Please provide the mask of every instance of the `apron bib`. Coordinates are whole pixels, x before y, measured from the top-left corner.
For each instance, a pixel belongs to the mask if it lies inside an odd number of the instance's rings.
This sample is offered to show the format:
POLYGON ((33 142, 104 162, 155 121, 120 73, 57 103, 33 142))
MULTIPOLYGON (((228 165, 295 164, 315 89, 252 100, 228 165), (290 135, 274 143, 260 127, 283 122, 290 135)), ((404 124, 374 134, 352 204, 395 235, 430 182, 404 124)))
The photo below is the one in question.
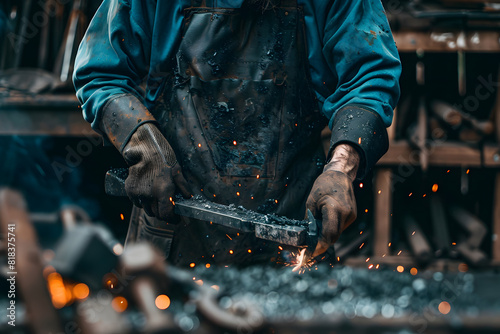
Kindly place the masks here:
MULTIPOLYGON (((165 78, 163 93, 152 112, 159 123, 161 130, 173 148, 194 194, 204 196, 212 201, 228 205, 232 204, 265 213, 273 213, 303 220, 305 209, 305 202, 312 184, 323 168, 324 156, 320 140, 320 133, 326 123, 310 86, 303 13, 294 0, 282 0, 280 5, 264 11, 245 4, 235 9, 209 8, 193 0, 193 6, 186 9, 181 41, 176 56, 174 73, 165 78)), ((254 236, 240 234, 234 241, 226 236, 229 230, 204 222, 191 221, 176 227, 171 258, 174 263, 193 256, 227 260, 232 262, 249 261, 250 254, 247 249, 258 248, 269 258, 266 248, 271 244, 256 240, 254 236)), ((254 251, 250 259, 259 258, 254 251)))

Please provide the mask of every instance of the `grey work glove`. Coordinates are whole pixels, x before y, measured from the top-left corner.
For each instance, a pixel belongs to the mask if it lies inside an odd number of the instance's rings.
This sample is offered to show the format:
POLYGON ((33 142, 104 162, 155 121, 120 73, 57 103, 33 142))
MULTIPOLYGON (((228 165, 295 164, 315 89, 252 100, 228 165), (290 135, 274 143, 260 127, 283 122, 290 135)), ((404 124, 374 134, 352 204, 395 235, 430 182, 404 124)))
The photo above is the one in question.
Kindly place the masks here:
POLYGON ((322 220, 322 229, 317 246, 311 257, 315 257, 325 252, 332 245, 337 241, 341 233, 356 219, 357 213, 356 200, 354 194, 352 183, 355 179, 360 159, 358 152, 351 146, 347 144, 340 144, 334 149, 331 161, 325 167, 323 172, 316 180, 313 186, 306 203, 306 208, 312 211, 315 218, 322 220))
POLYGON ((173 205, 172 201, 177 189, 186 197, 190 196, 188 187, 175 156, 174 151, 155 124, 155 118, 138 98, 134 95, 125 93, 112 97, 102 109, 99 126, 101 132, 105 134, 107 138, 120 152, 129 166, 129 175, 125 183, 126 191, 129 197, 136 206, 144 209, 149 216, 154 216, 162 220, 169 220, 173 223, 173 205))
POLYGON ((177 162, 175 154, 172 148, 155 124, 151 123, 145 123, 139 126, 123 149, 122 154, 129 167, 129 175, 125 183, 125 187, 127 194, 133 203, 137 206, 144 209, 149 216, 154 216, 162 220, 172 221, 173 217, 173 199, 177 189, 186 197, 190 197, 187 183, 182 174, 180 166, 177 162))

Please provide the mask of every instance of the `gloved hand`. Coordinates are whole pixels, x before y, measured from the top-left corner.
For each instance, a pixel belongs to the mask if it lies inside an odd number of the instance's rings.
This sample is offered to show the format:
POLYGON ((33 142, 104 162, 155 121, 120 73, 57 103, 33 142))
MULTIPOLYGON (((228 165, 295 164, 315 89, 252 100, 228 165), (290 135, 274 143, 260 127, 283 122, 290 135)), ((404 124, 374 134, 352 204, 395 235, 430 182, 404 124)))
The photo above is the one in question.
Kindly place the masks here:
POLYGON ((163 220, 171 220, 173 217, 173 211, 174 207, 172 202, 177 187, 185 197, 190 197, 187 183, 183 176, 175 155, 173 149, 157 127, 152 123, 145 123, 139 126, 123 149, 122 154, 129 167, 129 175, 125 183, 125 188, 128 196, 136 206, 143 208, 149 216, 154 216, 163 220))
POLYGON ((358 153, 355 148, 347 144, 339 144, 333 152, 331 161, 326 165, 323 172, 316 180, 313 186, 306 203, 306 208, 312 211, 315 218, 322 220, 322 229, 317 246, 312 256, 315 257, 323 253, 332 245, 337 241, 341 233, 356 219, 357 213, 356 200, 354 194, 352 182, 354 181, 359 166, 360 158, 358 153))

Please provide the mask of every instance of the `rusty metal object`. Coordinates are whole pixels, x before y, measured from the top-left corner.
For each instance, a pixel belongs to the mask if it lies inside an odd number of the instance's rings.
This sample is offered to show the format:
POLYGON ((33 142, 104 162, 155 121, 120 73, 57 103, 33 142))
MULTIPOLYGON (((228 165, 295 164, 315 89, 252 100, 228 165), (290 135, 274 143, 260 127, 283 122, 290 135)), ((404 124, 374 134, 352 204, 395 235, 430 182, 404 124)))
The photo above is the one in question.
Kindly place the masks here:
POLYGON ((449 254, 451 249, 451 244, 449 231, 445 212, 443 204, 441 200, 438 196, 432 196, 430 203, 430 210, 433 230, 434 242, 436 246, 436 254, 439 258, 439 256, 449 254))
POLYGON ((35 231, 30 222, 24 199, 19 193, 8 189, 2 189, 0 193, 0 231, 6 237, 11 237, 12 233, 15 234, 16 262, 15 269, 17 272, 16 279, 16 283, 19 287, 19 291, 26 306, 29 320, 33 333, 62 333, 63 330, 60 319, 52 304, 42 272, 43 268, 40 256, 41 252, 35 231), (15 228, 14 232, 8 229, 13 224, 15 228))
POLYGON ((446 103, 441 101, 436 100, 431 102, 431 109, 434 114, 448 124, 453 127, 457 127, 461 125, 463 119, 461 113, 450 105, 446 103))
POLYGON ((166 265, 163 258, 150 246, 146 244, 135 244, 127 247, 121 259, 121 265, 124 271, 127 275, 136 276, 130 283, 130 288, 135 301, 145 316, 147 321, 143 329, 144 333, 162 332, 176 330, 177 328, 170 314, 162 311, 155 304, 155 298, 164 290, 169 280, 167 276, 166 265))
POLYGON ((221 307, 217 299, 217 294, 214 289, 205 288, 200 290, 200 295, 196 302, 199 311, 210 323, 214 324, 220 328, 234 332, 252 333, 259 330, 264 324, 264 316, 258 308, 252 303, 250 301, 240 300, 231 303, 231 304, 226 310, 221 307))
POLYGON ((487 233, 487 229, 484 223, 475 216, 466 210, 455 205, 450 207, 449 212, 453 219, 466 231, 468 235, 467 239, 457 244, 457 249, 460 254, 465 257, 470 264, 477 265, 483 265, 489 262, 485 253, 479 249, 487 233))
POLYGON ((405 235, 412 250, 412 252, 415 258, 419 263, 424 264, 428 263, 433 258, 432 249, 420 226, 416 220, 410 215, 406 214, 403 218, 403 226, 405 235))

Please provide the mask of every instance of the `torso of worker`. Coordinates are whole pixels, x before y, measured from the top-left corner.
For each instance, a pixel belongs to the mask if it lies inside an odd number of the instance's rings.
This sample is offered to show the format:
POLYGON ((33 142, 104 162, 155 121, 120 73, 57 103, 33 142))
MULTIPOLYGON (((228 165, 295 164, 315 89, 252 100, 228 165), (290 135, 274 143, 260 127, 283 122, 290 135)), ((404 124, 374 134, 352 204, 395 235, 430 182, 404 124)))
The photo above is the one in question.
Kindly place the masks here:
MULTIPOLYGON (((270 10, 249 8, 241 1, 116 1, 104 1, 93 21, 79 52, 75 81, 89 82, 78 90, 86 118, 96 127, 100 109, 112 95, 128 93, 140 96, 157 121, 162 132, 172 146, 193 193, 223 204, 231 204, 266 213, 275 213, 299 219, 303 218, 305 201, 311 186, 323 167, 324 155, 320 142, 320 132, 326 124, 334 125, 335 111, 347 105, 354 105, 379 115, 383 123, 390 123, 395 92, 394 79, 398 70, 390 68, 398 61, 382 7, 378 1, 311 1, 282 0, 270 10), (139 87, 145 83, 145 93, 139 87)), ((225 245, 207 223, 184 228, 179 238, 191 238, 209 244, 202 253, 208 256, 226 252, 232 245, 225 245)), ((237 235, 240 243, 249 242, 246 248, 258 245, 251 238, 237 235)), ((176 257, 188 252, 184 249, 175 251, 176 257)))

